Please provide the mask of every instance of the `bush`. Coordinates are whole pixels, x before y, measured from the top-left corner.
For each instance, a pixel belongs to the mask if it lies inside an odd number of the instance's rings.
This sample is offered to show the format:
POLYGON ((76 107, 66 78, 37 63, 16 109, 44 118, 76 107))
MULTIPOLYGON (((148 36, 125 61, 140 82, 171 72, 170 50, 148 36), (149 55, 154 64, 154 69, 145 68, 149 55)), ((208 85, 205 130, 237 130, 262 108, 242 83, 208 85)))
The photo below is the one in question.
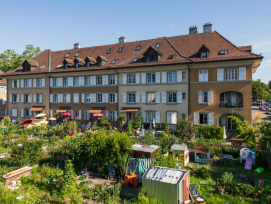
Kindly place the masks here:
POLYGON ((98 119, 97 122, 97 126, 102 127, 106 126, 111 123, 109 122, 108 122, 106 117, 102 117, 98 119))
POLYGON ((225 154, 229 154, 233 155, 234 158, 236 158, 240 157, 240 148, 236 148, 228 146, 223 146, 222 149, 222 153, 225 154))
POLYGON ((260 145, 260 147, 264 150, 268 149, 267 148, 267 143, 268 141, 271 146, 271 122, 265 121, 263 121, 259 129, 261 134, 259 141, 260 145))
POLYGON ((191 140, 194 136, 196 132, 196 130, 192 124, 188 124, 190 123, 186 120, 182 120, 184 119, 179 118, 177 122, 175 130, 176 136, 181 138, 183 140, 191 140))
POLYGON ((203 179, 207 179, 211 177, 211 172, 209 168, 205 166, 202 168, 198 168, 196 172, 196 173, 198 177, 203 179))
POLYGON ((223 127, 217 126, 210 126, 202 125, 197 127, 198 131, 198 135, 202 136, 203 138, 210 139, 214 139, 212 138, 219 139, 223 139, 223 127))

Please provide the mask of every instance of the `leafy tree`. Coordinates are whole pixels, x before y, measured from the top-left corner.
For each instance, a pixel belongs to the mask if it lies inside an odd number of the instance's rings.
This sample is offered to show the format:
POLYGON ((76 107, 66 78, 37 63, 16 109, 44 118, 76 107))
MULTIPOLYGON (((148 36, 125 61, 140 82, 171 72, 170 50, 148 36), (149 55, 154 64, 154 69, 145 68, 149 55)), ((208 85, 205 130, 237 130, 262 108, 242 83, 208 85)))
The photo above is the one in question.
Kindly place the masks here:
POLYGON ((194 135, 195 135, 196 131, 196 130, 192 124, 188 124, 190 123, 186 120, 182 120, 184 119, 179 118, 177 122, 175 130, 176 134, 176 136, 181 138, 183 140, 191 140, 194 135))
POLYGON ((165 155, 158 152, 155 156, 156 158, 156 162, 155 160, 154 166, 158 166, 172 168, 176 168, 176 162, 175 164, 174 158, 172 154, 170 154, 167 156, 165 156, 165 155))
POLYGON ((260 137, 259 141, 261 148, 265 150, 267 147, 267 143, 268 141, 270 146, 271 144, 271 122, 265 121, 263 121, 259 129, 260 129, 261 136, 260 137))
POLYGON ((142 128, 141 127, 143 122, 143 118, 141 113, 140 113, 136 116, 134 124, 134 129, 142 128))
POLYGON ((127 129, 127 133, 128 135, 132 135, 133 131, 134 124, 134 120, 130 119, 132 120, 129 120, 127 129))
POLYGON ((106 126, 111 123, 109 122, 108 122, 106 117, 102 117, 98 119, 97 122, 97 126, 102 127, 106 126))
POLYGON ((24 60, 33 58, 35 56, 41 51, 39 47, 35 47, 31 44, 27 45, 26 46, 25 52, 24 50, 22 54, 20 54, 16 53, 14 50, 8 49, 4 51, 4 52, 0 54, 0 65, 1 69, 3 72, 7 72, 14 69, 19 67, 24 61, 24 60))
POLYGON ((271 91, 268 85, 262 82, 260 81, 262 80, 254 80, 256 81, 252 81, 252 95, 259 99, 267 101, 271 101, 271 91))

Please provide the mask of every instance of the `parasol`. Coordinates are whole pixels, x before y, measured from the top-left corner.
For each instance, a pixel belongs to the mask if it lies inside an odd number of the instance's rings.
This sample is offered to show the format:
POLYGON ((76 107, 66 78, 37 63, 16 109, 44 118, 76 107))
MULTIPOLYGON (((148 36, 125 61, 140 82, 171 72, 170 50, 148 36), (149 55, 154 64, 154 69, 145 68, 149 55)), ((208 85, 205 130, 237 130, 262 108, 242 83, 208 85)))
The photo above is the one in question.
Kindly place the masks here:
POLYGON ((19 125, 24 126, 22 125, 27 125, 31 124, 33 120, 32 119, 28 119, 26 120, 20 123, 22 124, 19 125))
POLYGON ((37 113, 36 117, 41 117, 46 116, 46 114, 42 113, 38 114, 37 113))
POLYGON ((49 120, 55 121, 57 119, 55 118, 49 118, 49 120))
POLYGON ((56 113, 52 115, 52 118, 56 118, 60 116, 62 114, 60 113, 56 113))
POLYGON ((71 116, 71 114, 69 113, 63 113, 63 116, 71 116))
POLYGON ((95 117, 103 116, 103 114, 101 113, 96 113, 92 115, 95 117))
POLYGON ((48 124, 48 121, 41 121, 40 124, 48 124))

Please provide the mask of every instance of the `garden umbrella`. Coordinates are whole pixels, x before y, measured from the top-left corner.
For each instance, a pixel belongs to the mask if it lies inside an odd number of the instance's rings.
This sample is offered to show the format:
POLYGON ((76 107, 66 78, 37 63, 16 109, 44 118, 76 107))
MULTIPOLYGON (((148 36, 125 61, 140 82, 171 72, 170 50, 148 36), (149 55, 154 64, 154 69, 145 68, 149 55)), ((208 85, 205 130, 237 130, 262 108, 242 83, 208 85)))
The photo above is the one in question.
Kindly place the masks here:
POLYGON ((63 113, 63 116, 71 116, 71 114, 69 113, 63 113))
POLYGON ((49 118, 49 120, 54 120, 55 122, 56 118, 49 118))
POLYGON ((33 120, 32 119, 28 119, 22 122, 21 123, 20 125, 22 126, 23 125, 27 125, 31 124, 33 120))
POLYGON ((94 117, 103 116, 103 114, 101 113, 97 113, 93 114, 94 117))
POLYGON ((42 117, 47 115, 43 113, 42 113, 39 114, 35 116, 38 117, 42 117))
POLYGON ((41 121, 40 124, 48 124, 48 121, 41 121))
POLYGON ((150 128, 152 131, 152 121, 150 120, 149 130, 150 128))
POLYGON ((56 118, 60 116, 62 114, 60 113, 56 113, 51 116, 54 118, 56 118))

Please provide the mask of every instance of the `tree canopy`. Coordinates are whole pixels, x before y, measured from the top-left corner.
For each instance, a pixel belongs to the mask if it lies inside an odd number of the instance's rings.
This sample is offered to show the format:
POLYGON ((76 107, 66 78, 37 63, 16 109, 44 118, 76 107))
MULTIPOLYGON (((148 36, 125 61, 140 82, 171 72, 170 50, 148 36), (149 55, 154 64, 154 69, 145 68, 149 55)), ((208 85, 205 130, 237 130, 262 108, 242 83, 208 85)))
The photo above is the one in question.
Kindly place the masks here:
POLYGON ((257 98, 263 100, 267 101, 271 101, 271 90, 270 90, 268 85, 264 83, 259 79, 259 80, 252 81, 252 95, 257 98))
POLYGON ((35 47, 31 44, 27 45, 26 44, 26 49, 20 54, 16 53, 14 50, 8 49, 4 51, 4 52, 0 54, 0 68, 3 72, 7 72, 16 68, 20 66, 26 59, 30 59, 32 58, 41 52, 40 48, 39 47, 35 47))

